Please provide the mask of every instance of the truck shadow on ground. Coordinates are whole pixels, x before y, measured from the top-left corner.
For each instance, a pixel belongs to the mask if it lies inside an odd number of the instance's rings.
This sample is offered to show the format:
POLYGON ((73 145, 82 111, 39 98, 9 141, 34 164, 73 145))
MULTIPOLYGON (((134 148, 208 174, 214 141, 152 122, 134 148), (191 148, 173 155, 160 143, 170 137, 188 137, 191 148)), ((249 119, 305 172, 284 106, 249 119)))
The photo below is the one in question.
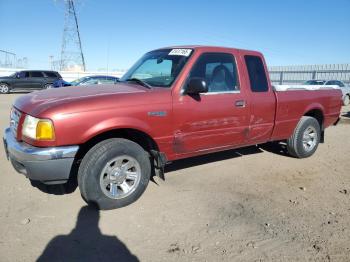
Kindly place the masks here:
POLYGON ((71 178, 66 184, 51 185, 47 185, 42 183, 38 181, 30 180, 31 185, 36 188, 45 193, 56 195, 72 194, 70 193, 72 193, 77 189, 78 185, 76 178, 76 177, 71 178))
POLYGON ((37 261, 42 262, 51 261, 49 262, 60 261, 124 261, 135 262, 140 260, 130 252, 126 245, 119 240, 116 236, 111 236, 103 235, 98 227, 99 217, 99 211, 96 207, 84 206, 81 209, 78 215, 75 228, 67 235, 59 235, 53 238, 47 245, 43 252, 37 260, 37 261))
MULTIPOLYGON (((289 157, 285 144, 278 142, 272 142, 263 144, 236 149, 223 151, 195 157, 193 157, 175 161, 165 167, 165 173, 183 169, 188 168, 195 166, 207 164, 243 156, 248 155, 262 153, 265 151, 276 154, 289 157)), ((73 174, 67 184, 53 185, 46 185, 40 182, 36 181, 31 181, 32 186, 36 188, 45 193, 56 195, 71 194, 77 189, 78 185, 76 177, 76 170, 74 176, 73 174)), ((152 177, 151 179, 152 182, 156 183, 152 177)))
POLYGON ((350 110, 349 112, 342 114, 342 117, 350 119, 350 110))
POLYGON ((350 111, 346 113, 344 113, 342 114, 340 119, 339 124, 348 124, 346 125, 350 124, 350 111))
POLYGON ((194 157, 184 159, 175 161, 165 167, 165 172, 170 172, 191 167, 211 163, 231 159, 248 155, 263 153, 265 151, 276 154, 289 157, 285 144, 278 142, 272 142, 263 144, 236 149, 230 150, 194 157))

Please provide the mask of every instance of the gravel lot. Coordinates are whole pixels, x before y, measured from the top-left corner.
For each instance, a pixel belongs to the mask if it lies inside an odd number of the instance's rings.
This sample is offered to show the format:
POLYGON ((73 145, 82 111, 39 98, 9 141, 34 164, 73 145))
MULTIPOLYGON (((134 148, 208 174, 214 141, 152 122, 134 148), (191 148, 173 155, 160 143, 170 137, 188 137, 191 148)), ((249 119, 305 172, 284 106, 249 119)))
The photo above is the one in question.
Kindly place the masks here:
MULTIPOLYGON (((350 261, 350 122, 350 107, 344 107, 342 120, 338 126, 326 130, 326 144, 321 144, 314 156, 301 160, 288 157, 280 147, 271 144, 224 152, 175 162, 167 167, 166 181, 150 182, 145 194, 135 203, 123 209, 99 212, 85 206, 78 189, 68 194, 63 194, 62 187, 44 188, 50 192, 45 193, 32 186, 24 176, 17 174, 6 159, 2 147, 0 153, 0 261, 111 261, 303 261, 350 261)), ((18 95, 0 95, 0 129, 4 129, 8 124, 10 105, 18 95)))

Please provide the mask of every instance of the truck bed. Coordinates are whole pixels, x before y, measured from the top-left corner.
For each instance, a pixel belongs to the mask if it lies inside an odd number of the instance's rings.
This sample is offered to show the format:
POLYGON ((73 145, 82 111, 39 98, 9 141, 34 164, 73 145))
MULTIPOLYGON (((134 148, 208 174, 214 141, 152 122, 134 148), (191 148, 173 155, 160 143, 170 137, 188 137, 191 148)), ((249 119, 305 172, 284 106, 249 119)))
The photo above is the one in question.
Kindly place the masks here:
POLYGON ((307 89, 299 88, 292 88, 288 89, 288 86, 283 87, 283 91, 279 85, 280 90, 274 92, 276 97, 276 108, 275 125, 271 140, 278 140, 287 138, 292 134, 301 116, 308 114, 316 114, 321 113, 324 122, 323 123, 322 130, 336 122, 339 117, 339 112, 341 105, 341 90, 332 88, 328 86, 327 88, 312 89, 313 87, 307 89))

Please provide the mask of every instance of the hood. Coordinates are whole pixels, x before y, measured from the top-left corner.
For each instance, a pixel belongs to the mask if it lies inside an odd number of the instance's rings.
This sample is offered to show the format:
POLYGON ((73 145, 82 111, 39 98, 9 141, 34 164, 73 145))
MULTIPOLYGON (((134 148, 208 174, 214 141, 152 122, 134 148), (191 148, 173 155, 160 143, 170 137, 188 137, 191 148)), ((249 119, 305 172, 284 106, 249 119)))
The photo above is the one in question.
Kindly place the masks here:
POLYGON ((128 83, 127 84, 121 83, 113 85, 103 85, 81 86, 73 86, 58 88, 56 88, 35 92, 21 96, 15 101, 14 106, 21 111, 32 116, 37 116, 45 111, 59 107, 67 109, 70 108, 74 111, 85 110, 90 107, 90 108, 97 104, 99 106, 104 105, 108 105, 107 101, 111 100, 116 101, 117 97, 138 93, 144 93, 151 90, 146 89, 141 86, 128 83), (73 110, 72 107, 76 107, 73 110))
POLYGON ((0 76, 0 79, 7 79, 11 77, 8 76, 0 76))

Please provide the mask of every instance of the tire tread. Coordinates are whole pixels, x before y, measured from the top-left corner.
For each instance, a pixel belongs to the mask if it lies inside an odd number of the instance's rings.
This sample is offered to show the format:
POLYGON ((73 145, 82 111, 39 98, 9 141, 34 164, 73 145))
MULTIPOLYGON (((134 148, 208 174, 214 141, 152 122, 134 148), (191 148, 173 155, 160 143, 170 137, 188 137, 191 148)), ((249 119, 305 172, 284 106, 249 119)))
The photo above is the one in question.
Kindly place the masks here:
POLYGON ((320 127, 318 122, 315 118, 308 116, 302 116, 302 117, 298 123, 291 137, 287 139, 287 149, 289 154, 294 157, 299 158, 303 158, 311 156, 316 150, 319 142, 320 136, 320 127), (300 149, 300 143, 302 143, 302 141, 300 141, 300 133, 305 131, 305 125, 309 122, 315 126, 317 131, 318 131, 318 137, 317 135, 318 140, 317 144, 311 154, 304 152, 300 149))
MULTIPOLYGON (((78 175, 78 183, 81 194, 84 200, 88 203, 91 201, 89 193, 90 187, 89 189, 88 180, 89 170, 93 168, 96 164, 100 157, 110 150, 118 147, 126 149, 124 148, 130 149, 139 154, 144 154, 141 155, 142 159, 148 158, 148 154, 141 146, 134 142, 126 139, 120 138, 112 138, 103 141, 99 143, 94 146, 87 152, 82 161, 79 168, 78 175)), ((103 202, 102 198, 106 198, 103 196, 99 199, 101 203, 97 203, 100 209, 112 209, 121 207, 129 204, 137 200, 143 193, 147 186, 151 171, 150 164, 145 162, 143 167, 141 165, 141 172, 145 172, 148 180, 146 184, 144 184, 140 191, 136 193, 136 191, 132 194, 124 199, 114 200, 114 205, 109 199, 109 203, 103 202), (131 200, 124 200, 129 198, 131 200)))

